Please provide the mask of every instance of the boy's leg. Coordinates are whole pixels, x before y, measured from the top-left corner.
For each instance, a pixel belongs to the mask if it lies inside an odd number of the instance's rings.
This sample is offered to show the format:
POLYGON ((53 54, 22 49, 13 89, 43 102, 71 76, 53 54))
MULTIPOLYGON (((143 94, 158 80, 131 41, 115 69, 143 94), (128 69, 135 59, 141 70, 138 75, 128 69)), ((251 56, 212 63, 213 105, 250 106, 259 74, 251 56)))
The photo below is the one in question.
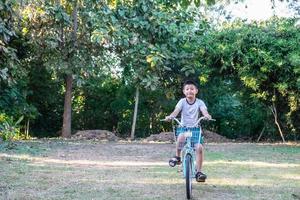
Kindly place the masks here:
POLYGON ((202 166, 204 159, 204 148, 202 144, 197 144, 196 147, 196 167, 197 171, 196 176, 196 180, 199 182, 204 182, 207 177, 203 172, 202 174, 202 166))
POLYGON ((201 171, 202 170, 202 166, 204 158, 204 148, 202 144, 197 144, 196 147, 196 163, 197 171, 201 171))
POLYGON ((183 134, 180 134, 177 139, 176 150, 176 156, 180 157, 181 155, 181 151, 183 147, 185 142, 185 138, 183 134))
POLYGON ((183 135, 179 135, 177 139, 176 146, 176 155, 172 158, 169 160, 169 164, 172 168, 173 167, 176 165, 181 164, 181 151, 185 141, 185 137, 183 135))

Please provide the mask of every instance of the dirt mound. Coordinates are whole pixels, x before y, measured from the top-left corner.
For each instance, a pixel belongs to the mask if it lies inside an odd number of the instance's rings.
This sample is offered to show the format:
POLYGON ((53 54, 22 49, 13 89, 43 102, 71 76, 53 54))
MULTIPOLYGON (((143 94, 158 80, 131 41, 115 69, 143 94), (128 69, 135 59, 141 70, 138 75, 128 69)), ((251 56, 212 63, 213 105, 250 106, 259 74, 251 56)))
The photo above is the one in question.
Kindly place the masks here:
POLYGON ((116 141, 120 139, 113 133, 109 131, 105 130, 85 130, 83 131, 79 131, 75 134, 72 137, 72 138, 77 139, 94 140, 101 140, 112 141, 116 141))
POLYGON ((162 132, 158 134, 155 134, 151 135, 145 139, 148 141, 152 141, 165 142, 174 142, 174 136, 173 132, 162 132))
MULTIPOLYGON (((162 133, 152 135, 145 139, 148 141, 168 142, 174 142, 174 136, 173 132, 160 132, 162 133)), ((230 140, 226 138, 225 137, 213 132, 206 130, 205 129, 203 134, 205 142, 214 142, 218 143, 223 142, 229 142, 230 140)))
POLYGON ((204 138, 204 141, 207 142, 214 142, 218 143, 225 142, 230 142, 231 140, 226 138, 226 137, 220 135, 214 132, 206 130, 205 129, 203 134, 204 138))

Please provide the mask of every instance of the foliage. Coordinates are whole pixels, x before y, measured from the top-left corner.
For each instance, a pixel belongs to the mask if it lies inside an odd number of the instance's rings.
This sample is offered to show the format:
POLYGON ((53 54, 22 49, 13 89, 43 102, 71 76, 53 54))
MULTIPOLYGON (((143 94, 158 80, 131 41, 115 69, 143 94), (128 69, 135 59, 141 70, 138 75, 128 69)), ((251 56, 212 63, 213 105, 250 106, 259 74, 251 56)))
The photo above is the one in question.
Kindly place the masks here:
MULTIPOLYGON (((74 101, 73 122, 75 130, 88 129, 107 129, 115 132, 122 137, 128 137, 130 132, 133 113, 134 102, 132 102, 135 90, 134 87, 126 86, 117 79, 105 77, 96 79, 96 78, 91 79, 84 85, 80 88, 77 88, 75 93, 77 97, 74 101)), ((165 116, 173 107, 165 97, 163 91, 159 90, 153 91, 141 90, 140 109, 137 121, 137 137, 145 137, 151 135, 149 134, 158 133, 163 128, 163 124, 158 120, 165 116), (167 108, 167 112, 163 111, 167 108)))
MULTIPOLYGON (((1 113, 5 113, 11 117, 7 117, 8 122, 4 125, 6 128, 13 123, 14 118, 19 119, 21 115, 27 120, 35 118, 38 112, 34 106, 27 99, 31 91, 27 89, 28 80, 27 78, 28 72, 22 60, 26 58, 26 54, 24 50, 26 47, 26 41, 19 32, 20 24, 19 16, 17 11, 18 4, 14 1, 1 1, 0 6, 1 6, 0 17, 0 109, 1 113)), ((9 136, 10 133, 6 132, 9 136)), ((12 131, 13 134, 15 131, 12 131)))
MULTIPOLYGON (((196 9, 189 9, 188 12, 175 6, 168 6, 158 1, 143 1, 139 0, 131 4, 127 2, 122 2, 113 7, 105 6, 97 12, 92 17, 95 30, 92 36, 92 40, 109 49, 120 58, 120 65, 123 69, 123 78, 126 84, 135 86, 139 92, 143 88, 155 90, 164 82, 172 82, 177 79, 175 72, 173 77, 169 75, 174 71, 183 71, 187 76, 195 72, 187 64, 186 59, 190 59, 193 53, 189 51, 188 47, 192 38, 199 29, 199 22, 195 19, 198 18, 196 9)), ((135 117, 134 120, 132 130, 135 130, 135 117)), ((132 131, 131 138, 134 138, 134 131, 132 131)), ((137 111, 137 105, 136 103, 134 115, 137 111)), ((168 91, 173 96, 171 90, 168 91)))
MULTIPOLYGON (((279 124, 288 139, 299 139, 300 125, 299 97, 300 81, 299 57, 300 53, 298 28, 294 19, 274 19, 261 23, 255 22, 248 24, 238 21, 232 24, 225 24, 217 29, 213 29, 199 10, 191 1, 177 1, 172 3, 163 0, 149 1, 29 1, 18 4, 13 1, 2 1, 0 15, 0 49, 0 111, 13 119, 18 119, 24 115, 23 123, 31 122, 30 130, 37 136, 57 136, 62 123, 63 103, 63 95, 67 88, 63 80, 69 75, 74 80, 73 95, 73 129, 107 129, 115 131, 121 136, 127 137, 130 130, 134 104, 133 100, 135 88, 140 87, 140 101, 137 125, 137 137, 144 137, 160 131, 170 129, 169 125, 162 124, 159 120, 171 112, 182 93, 180 84, 187 78, 197 80, 200 86, 200 97, 205 101, 210 112, 217 121, 209 127, 219 133, 231 138, 256 139, 263 129, 263 137, 277 139, 273 116, 270 107, 277 109, 279 124), (78 22, 76 28, 75 17, 78 22)), ((200 1, 195 1, 197 7, 200 1)), ((207 4, 214 2, 206 0, 207 4)))
POLYGON ((46 67, 50 72, 51 74, 55 74, 56 78, 61 79, 65 81, 64 89, 65 95, 62 132, 62 136, 66 137, 70 137, 71 133, 71 124, 72 94, 73 80, 77 83, 83 82, 81 78, 89 75, 93 70, 92 57, 93 53, 99 51, 90 39, 90 20, 89 15, 91 6, 84 6, 85 1, 42 1, 38 3, 34 2, 29 2, 22 11, 23 12, 24 34, 31 38, 31 44, 37 56, 32 55, 32 58, 38 62, 42 60, 42 65, 46 67))
MULTIPOLYGON (((265 110, 272 106, 276 108, 279 118, 288 137, 290 137, 299 132, 300 125, 297 119, 299 116, 299 72, 298 73, 299 60, 297 56, 300 51, 298 43, 300 35, 298 29, 295 25, 295 20, 285 20, 273 18, 273 20, 259 24, 251 24, 249 25, 238 22, 218 32, 216 32, 207 38, 206 47, 206 51, 202 52, 201 55, 207 68, 214 66, 212 74, 220 74, 225 77, 234 78, 238 78, 244 86, 240 89, 247 99, 262 103, 265 110)), ((264 117, 265 123, 270 122, 269 118, 274 116, 269 115, 269 117, 264 117)))
POLYGON ((13 2, 7 1, 1 1, 0 6, 1 6, 0 15, 0 83, 3 81, 10 84, 14 82, 14 78, 19 72, 16 65, 18 63, 18 59, 16 55, 16 49, 14 49, 11 45, 11 41, 16 35, 14 25, 14 21, 16 17, 13 8, 14 5, 13 2))
POLYGON ((192 8, 187 11, 174 7, 169 7, 154 1, 136 1, 135 5, 129 5, 125 3, 119 4, 114 8, 104 7, 92 16, 95 31, 93 32, 92 39, 96 42, 116 53, 121 59, 120 67, 124 68, 123 75, 126 83, 141 86, 148 89, 155 90, 163 83, 167 83, 177 78, 178 71, 182 71, 187 75, 194 73, 186 59, 191 59, 193 54, 190 47, 195 41, 194 36, 196 32, 202 33, 206 23, 195 19, 202 17, 197 15, 197 10, 192 8))
POLYGON ((42 62, 33 60, 30 63, 30 70, 28 76, 28 89, 32 92, 28 95, 28 99, 36 109, 37 109, 38 113, 35 118, 31 122, 31 135, 39 137, 43 137, 47 136, 50 137, 55 136, 59 136, 58 132, 61 130, 61 126, 63 109, 63 89, 61 85, 63 84, 61 80, 52 77, 55 77, 54 73, 49 72, 42 62))
POLYGON ((205 101, 210 112, 216 120, 216 122, 212 123, 210 129, 225 136, 233 139, 237 138, 250 139, 254 139, 258 137, 258 135, 264 126, 264 120, 267 116, 267 111, 260 102, 255 100, 251 98, 246 98, 244 93, 235 89, 241 84, 238 80, 213 78, 200 91, 200 95, 205 101))
POLYGON ((0 116, 0 137, 4 140, 10 141, 22 139, 27 139, 25 134, 22 134, 20 130, 20 123, 23 119, 25 117, 21 116, 16 122, 13 117, 10 117, 3 113, 1 113, 0 116))

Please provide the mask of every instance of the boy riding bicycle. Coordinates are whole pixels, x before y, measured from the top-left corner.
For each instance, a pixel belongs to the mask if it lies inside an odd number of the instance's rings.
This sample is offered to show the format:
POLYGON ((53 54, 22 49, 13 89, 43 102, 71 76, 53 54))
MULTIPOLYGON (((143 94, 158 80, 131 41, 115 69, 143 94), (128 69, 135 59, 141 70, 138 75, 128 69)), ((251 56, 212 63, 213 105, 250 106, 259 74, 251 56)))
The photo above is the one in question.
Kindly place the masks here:
MULTIPOLYGON (((211 115, 208 113, 207 108, 204 102, 196 97, 198 90, 196 83, 190 80, 189 80, 184 83, 183 87, 183 91, 185 98, 180 99, 175 108, 173 112, 168 116, 164 119, 169 121, 177 116, 181 111, 181 124, 186 127, 193 127, 197 121, 199 117, 199 113, 201 110, 202 115, 208 119, 211 119, 211 115)), ((196 180, 199 182, 204 182, 207 177, 202 171, 202 167, 204 156, 203 138, 202 137, 198 144, 195 145, 196 161, 196 167, 197 171, 196 176, 196 180)), ((179 135, 177 139, 176 150, 176 156, 171 159, 170 162, 174 162, 174 164, 180 164, 181 160, 180 156, 181 154, 181 150, 183 146, 185 141, 185 137, 183 135, 179 135)))

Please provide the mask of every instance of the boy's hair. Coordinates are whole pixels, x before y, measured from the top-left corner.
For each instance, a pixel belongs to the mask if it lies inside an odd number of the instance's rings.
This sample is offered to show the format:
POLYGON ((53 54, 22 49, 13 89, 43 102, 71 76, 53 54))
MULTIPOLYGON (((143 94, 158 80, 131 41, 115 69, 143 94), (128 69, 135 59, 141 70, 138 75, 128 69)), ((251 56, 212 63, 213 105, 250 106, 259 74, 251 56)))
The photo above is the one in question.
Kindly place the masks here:
POLYGON ((194 85, 198 90, 198 86, 197 83, 192 80, 186 80, 183 85, 183 89, 186 85, 194 85))

